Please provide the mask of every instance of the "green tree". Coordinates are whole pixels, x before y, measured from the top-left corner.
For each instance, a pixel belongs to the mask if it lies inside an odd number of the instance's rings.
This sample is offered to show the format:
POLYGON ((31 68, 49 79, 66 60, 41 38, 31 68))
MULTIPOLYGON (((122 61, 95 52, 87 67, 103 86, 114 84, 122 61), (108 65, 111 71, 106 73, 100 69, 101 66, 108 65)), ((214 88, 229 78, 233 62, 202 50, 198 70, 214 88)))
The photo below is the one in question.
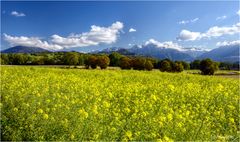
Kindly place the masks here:
POLYGON ((138 70, 144 70, 145 69, 145 65, 146 59, 145 59, 141 57, 137 57, 133 59, 132 62, 133 69, 138 70))
POLYGON ((96 69, 98 64, 97 61, 98 63, 98 58, 96 56, 92 55, 90 56, 89 57, 87 63, 89 64, 92 69, 96 69))
POLYGON ((123 69, 131 69, 131 59, 128 59, 130 58, 123 56, 125 57, 121 57, 119 63, 120 68, 123 69))
POLYGON ((194 61, 190 63, 190 69, 200 69, 200 60, 194 60, 194 61))
POLYGON ((180 61, 181 65, 182 64, 184 68, 184 70, 189 70, 190 68, 190 64, 184 61, 180 61))
POLYGON ((171 62, 168 60, 162 60, 160 63, 160 71, 165 72, 166 71, 167 72, 171 72, 172 70, 171 62))
POLYGON ((119 66, 120 59, 122 56, 122 55, 116 52, 114 52, 109 55, 110 62, 110 66, 119 66))
POLYGON ((1 65, 8 64, 9 64, 9 61, 8 54, 1 54, 1 63, 0 61, 1 65))
POLYGON ((97 65, 102 69, 106 69, 110 62, 110 60, 108 56, 102 55, 103 56, 99 56, 97 60, 97 65))
POLYGON ((154 67, 151 61, 147 60, 145 63, 145 69, 149 71, 151 71, 153 68, 154 67))
POLYGON ((79 59, 78 54, 79 53, 73 52, 67 52, 64 56, 64 63, 67 65, 77 65, 78 63, 78 57, 79 59))
POLYGON ((172 64, 174 65, 173 66, 172 71, 175 72, 182 72, 184 69, 184 67, 181 62, 176 62, 172 64))
POLYGON ((215 61, 214 63, 211 59, 205 59, 201 61, 200 64, 200 69, 203 75, 213 75, 216 70, 218 70, 218 65, 215 61))

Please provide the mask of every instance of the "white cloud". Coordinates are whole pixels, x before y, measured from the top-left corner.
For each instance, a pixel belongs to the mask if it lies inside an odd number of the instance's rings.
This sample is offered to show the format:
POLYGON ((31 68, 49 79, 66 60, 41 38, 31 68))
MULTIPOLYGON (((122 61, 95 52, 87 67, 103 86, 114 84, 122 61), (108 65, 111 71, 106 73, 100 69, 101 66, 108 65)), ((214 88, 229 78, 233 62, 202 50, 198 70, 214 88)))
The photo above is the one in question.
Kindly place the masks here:
POLYGON ((181 40, 192 40, 190 41, 198 39, 200 36, 201 35, 200 32, 193 32, 186 30, 182 30, 179 35, 178 39, 181 40))
POLYGON ((110 26, 108 27, 102 27, 94 25, 91 26, 91 30, 88 32, 83 33, 79 34, 72 34, 67 37, 62 37, 58 35, 53 35, 51 41, 56 44, 60 45, 67 48, 76 47, 82 47, 98 45, 101 43, 110 44, 116 42, 119 34, 123 27, 123 23, 117 21, 110 26))
POLYGON ((129 32, 136 32, 136 29, 132 28, 131 29, 130 27, 129 32))
POLYGON ((12 10, 11 15, 18 17, 22 17, 26 16, 24 13, 15 11, 13 11, 12 10))
POLYGON ((227 18, 227 16, 225 15, 222 16, 218 17, 217 16, 216 20, 223 20, 227 18))
POLYGON ((51 38, 50 42, 46 41, 42 41, 40 38, 36 37, 31 37, 19 36, 21 37, 12 36, 5 34, 4 35, 4 39, 12 45, 14 46, 19 45, 31 47, 40 47, 45 49, 54 50, 60 50, 66 48, 78 47, 82 47, 98 45, 101 43, 110 44, 116 42, 120 32, 121 31, 123 27, 123 23, 119 22, 114 22, 111 26, 107 27, 101 27, 94 25, 91 26, 91 30, 88 32, 83 33, 79 34, 71 34, 67 37, 62 37, 56 34, 51 36, 51 38))
POLYGON ((26 37, 24 36, 16 37, 5 34, 2 35, 4 35, 4 39, 8 42, 13 46, 22 45, 20 46, 35 47, 40 47, 44 49, 51 50, 58 50, 63 49, 63 47, 59 45, 54 44, 50 44, 46 41, 42 41, 37 37, 26 37))
POLYGON ((220 47, 224 47, 235 46, 239 46, 240 48, 240 40, 235 40, 237 41, 229 41, 217 42, 216 46, 220 47))
POLYGON ((204 33, 197 32, 193 32, 186 30, 182 30, 177 38, 179 40, 187 40, 185 41, 192 40, 198 40, 203 38, 207 38, 223 36, 224 35, 233 35, 239 33, 240 33, 240 23, 238 23, 236 24, 228 27, 224 26, 226 27, 220 27, 216 26, 209 28, 209 30, 204 33))
POLYGON ((240 10, 239 10, 235 13, 238 13, 236 14, 240 16, 240 10))
POLYGON ((183 20, 178 22, 178 24, 183 24, 194 23, 200 19, 198 18, 194 18, 196 19, 188 20, 183 20))
POLYGON ((156 39, 148 39, 150 40, 146 41, 144 45, 146 46, 151 44, 155 45, 160 48, 170 48, 179 50, 183 50, 183 47, 181 46, 176 43, 174 43, 171 41, 160 42, 155 40, 156 39))

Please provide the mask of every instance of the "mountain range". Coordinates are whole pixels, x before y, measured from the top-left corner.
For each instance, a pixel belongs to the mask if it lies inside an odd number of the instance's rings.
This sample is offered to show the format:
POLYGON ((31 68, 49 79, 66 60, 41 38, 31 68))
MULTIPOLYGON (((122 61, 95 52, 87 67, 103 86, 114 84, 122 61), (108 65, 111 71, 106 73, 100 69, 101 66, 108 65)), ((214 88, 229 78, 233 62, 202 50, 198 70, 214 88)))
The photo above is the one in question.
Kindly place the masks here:
MULTIPOLYGON (((107 48, 100 51, 98 51, 90 52, 96 54, 105 53, 109 54, 113 52, 117 52, 123 55, 129 55, 134 56, 134 55, 150 57, 161 59, 170 58, 168 59, 175 60, 192 61, 196 59, 199 59, 210 58, 216 61, 236 62, 239 61, 239 52, 240 48, 239 45, 215 48, 215 49, 209 51, 198 48, 182 48, 184 47, 179 48, 175 46, 160 45, 152 43, 148 43, 140 46, 139 45, 135 45, 130 48, 117 47, 107 48)), ((0 52, 3 53, 34 53, 49 52, 53 52, 37 47, 15 46, 2 51, 0 52)))
POLYGON ((38 53, 47 52, 51 52, 47 50, 42 48, 36 47, 19 46, 14 46, 16 47, 12 47, 5 50, 1 51, 1 53, 38 53))

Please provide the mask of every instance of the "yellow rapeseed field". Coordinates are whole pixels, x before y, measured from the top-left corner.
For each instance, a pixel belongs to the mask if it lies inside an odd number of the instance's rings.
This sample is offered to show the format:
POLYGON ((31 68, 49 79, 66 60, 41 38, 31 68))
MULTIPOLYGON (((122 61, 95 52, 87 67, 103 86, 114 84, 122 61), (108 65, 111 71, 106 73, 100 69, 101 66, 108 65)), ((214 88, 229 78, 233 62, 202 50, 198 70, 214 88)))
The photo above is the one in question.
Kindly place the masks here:
POLYGON ((45 140, 50 141, 99 140, 106 141, 115 140, 120 141, 124 140, 145 141, 193 141, 200 140, 213 141, 217 140, 224 141, 239 141, 238 135, 240 131, 239 120, 240 115, 239 110, 239 82, 235 79, 229 79, 197 75, 188 75, 184 73, 164 73, 157 71, 109 70, 62 69, 58 68, 25 67, 1 67, 1 140, 45 140))

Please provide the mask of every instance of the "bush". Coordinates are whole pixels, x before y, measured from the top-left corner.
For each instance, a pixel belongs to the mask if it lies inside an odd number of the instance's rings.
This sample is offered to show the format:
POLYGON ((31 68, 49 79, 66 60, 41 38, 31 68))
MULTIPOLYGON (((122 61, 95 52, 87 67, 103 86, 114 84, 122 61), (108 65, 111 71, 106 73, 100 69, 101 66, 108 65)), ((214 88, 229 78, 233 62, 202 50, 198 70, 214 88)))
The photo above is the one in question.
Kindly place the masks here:
POLYGON ((203 75, 213 75, 216 70, 218 70, 218 64, 214 62, 210 59, 205 59, 201 61, 200 64, 200 69, 203 75))
POLYGON ((104 55, 105 56, 99 56, 97 60, 97 65, 100 66, 101 69, 106 69, 110 62, 110 61, 109 57, 104 55))
POLYGON ((96 56, 92 55, 88 57, 90 58, 86 59, 88 60, 88 63, 92 69, 96 69, 97 67, 98 62, 98 58, 96 56))
POLYGON ((122 56, 122 55, 116 52, 114 52, 109 55, 110 62, 110 66, 119 66, 120 59, 122 56))
POLYGON ((184 70, 189 70, 190 68, 190 64, 184 61, 180 61, 180 62, 183 66, 184 70))
POLYGON ((190 69, 200 69, 200 60, 194 60, 194 61, 190 63, 190 69))
POLYGON ((138 70, 144 70, 145 68, 145 64, 146 60, 143 58, 137 57, 139 58, 134 58, 132 61, 132 63, 133 69, 138 70))
POLYGON ((160 62, 160 71, 165 72, 163 71, 171 72, 172 71, 171 62, 167 60, 164 60, 160 62))
POLYGON ((171 71, 176 72, 182 72, 184 69, 184 65, 183 67, 182 63, 175 62, 177 63, 173 63, 173 70, 171 71))
POLYGON ((131 59, 130 59, 127 57, 121 57, 119 63, 120 68, 123 69, 131 69, 131 59))
POLYGON ((153 68, 154 67, 151 61, 146 61, 145 64, 145 69, 149 71, 151 71, 153 68))
POLYGON ((78 57, 79 59, 78 53, 72 52, 67 52, 66 54, 65 52, 64 59, 64 64, 67 65, 77 65, 78 63, 78 57))

